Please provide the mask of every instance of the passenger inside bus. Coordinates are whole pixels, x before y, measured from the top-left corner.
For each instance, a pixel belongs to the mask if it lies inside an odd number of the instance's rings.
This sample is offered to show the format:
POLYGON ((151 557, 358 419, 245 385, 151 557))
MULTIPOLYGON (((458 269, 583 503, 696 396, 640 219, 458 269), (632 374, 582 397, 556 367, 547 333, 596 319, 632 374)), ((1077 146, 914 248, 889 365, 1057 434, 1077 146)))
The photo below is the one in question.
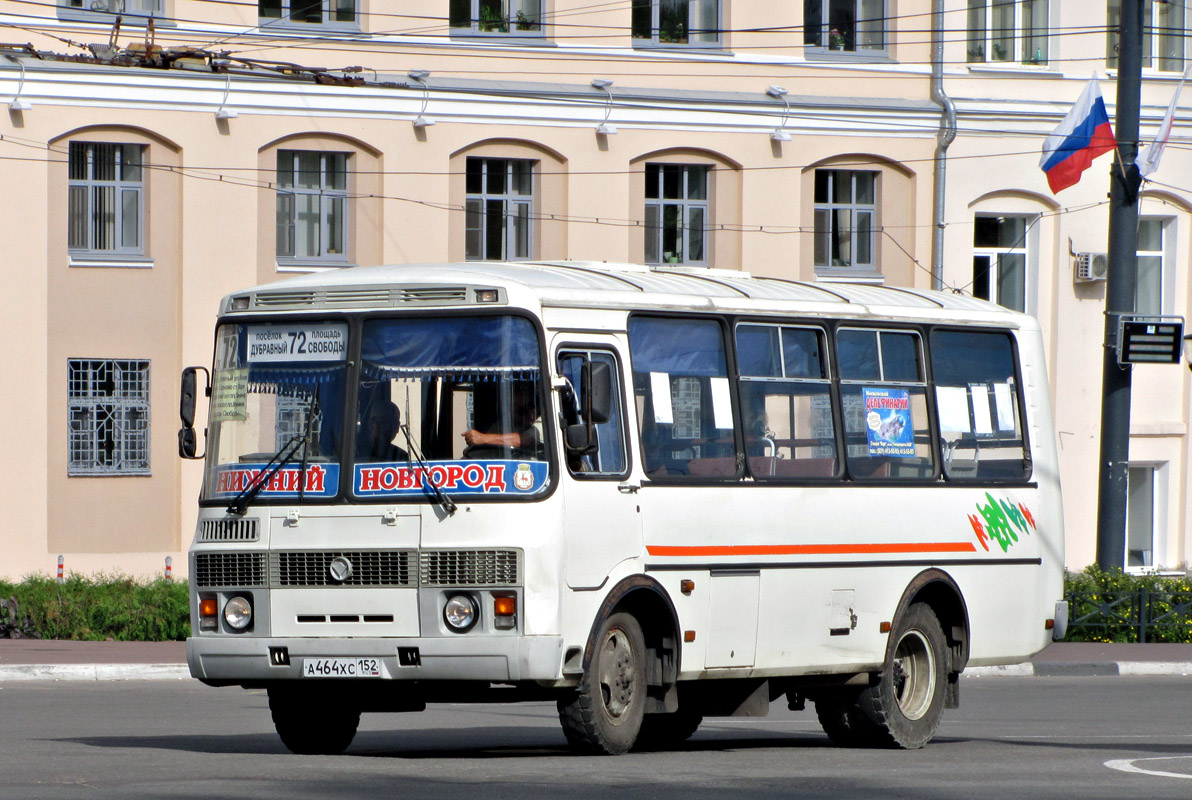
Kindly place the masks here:
POLYGON ((357 439, 357 461, 386 462, 408 461, 408 454, 406 450, 396 445, 393 441, 400 429, 400 412, 396 404, 387 399, 377 401, 370 407, 361 421, 357 439))
POLYGON ((519 381, 506 385, 508 391, 500 391, 501 385, 497 385, 497 391, 490 393, 476 391, 475 426, 461 433, 466 445, 463 456, 470 459, 497 458, 545 458, 542 440, 536 426, 539 417, 534 382, 519 381))

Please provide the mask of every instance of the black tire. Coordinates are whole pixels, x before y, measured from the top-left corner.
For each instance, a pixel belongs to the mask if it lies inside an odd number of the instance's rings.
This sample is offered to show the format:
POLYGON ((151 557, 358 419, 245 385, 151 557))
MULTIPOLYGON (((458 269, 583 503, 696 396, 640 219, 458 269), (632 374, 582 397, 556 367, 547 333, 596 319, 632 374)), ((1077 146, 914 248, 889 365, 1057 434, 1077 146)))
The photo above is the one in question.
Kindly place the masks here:
POLYGON ((673 713, 645 715, 634 747, 635 751, 663 751, 678 748, 695 733, 703 719, 702 715, 681 710, 673 713))
POLYGON ((876 681, 858 695, 858 707, 866 719, 874 725, 878 745, 908 749, 921 748, 932 738, 939 724, 944 704, 946 679, 949 667, 945 637, 937 617, 928 604, 916 603, 911 605, 895 626, 892 635, 894 644, 889 661, 876 681))
POLYGON ((338 755, 343 753, 353 741, 360 719, 360 710, 351 708, 334 708, 335 700, 314 694, 303 697, 294 691, 271 688, 268 692, 270 709, 275 728, 284 745, 293 753, 301 755, 338 755))
POLYGON ((879 730, 875 724, 864 715, 859 706, 859 691, 830 692, 816 698, 815 705, 818 720, 832 743, 840 747, 867 747, 879 740, 879 730))
POLYGON ((558 701, 560 721, 567 740, 579 752, 616 755, 625 753, 634 745, 642 725, 646 695, 646 674, 644 638, 640 625, 632 615, 623 612, 611 615, 601 625, 581 683, 575 691, 558 701))

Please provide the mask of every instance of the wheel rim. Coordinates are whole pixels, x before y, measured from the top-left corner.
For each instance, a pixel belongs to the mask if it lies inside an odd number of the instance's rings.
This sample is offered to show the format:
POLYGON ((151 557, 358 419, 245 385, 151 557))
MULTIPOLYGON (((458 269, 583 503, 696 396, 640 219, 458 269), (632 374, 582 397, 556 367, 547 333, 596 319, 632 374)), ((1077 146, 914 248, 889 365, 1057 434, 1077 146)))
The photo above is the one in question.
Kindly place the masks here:
POLYGON ((934 698, 936 678, 936 662, 930 645, 923 633, 917 630, 907 631, 898 644, 892 665, 894 692, 898 708, 907 719, 916 720, 924 716, 930 707, 934 698))
POLYGON ((598 680, 604 705, 611 719, 615 722, 620 722, 626 715, 633 702, 636 676, 636 666, 629 637, 619 629, 609 630, 600 652, 598 680))

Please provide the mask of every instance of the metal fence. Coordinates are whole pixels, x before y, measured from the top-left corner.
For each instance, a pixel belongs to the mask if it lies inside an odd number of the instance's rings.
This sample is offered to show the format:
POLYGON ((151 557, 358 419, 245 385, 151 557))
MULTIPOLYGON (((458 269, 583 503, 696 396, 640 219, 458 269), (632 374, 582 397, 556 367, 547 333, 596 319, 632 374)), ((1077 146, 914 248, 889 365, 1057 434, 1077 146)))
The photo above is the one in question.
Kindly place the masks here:
POLYGON ((1070 611, 1068 632, 1065 641, 1136 642, 1192 642, 1192 592, 1174 592, 1154 591, 1143 588, 1133 592, 1072 592, 1067 595, 1070 611))

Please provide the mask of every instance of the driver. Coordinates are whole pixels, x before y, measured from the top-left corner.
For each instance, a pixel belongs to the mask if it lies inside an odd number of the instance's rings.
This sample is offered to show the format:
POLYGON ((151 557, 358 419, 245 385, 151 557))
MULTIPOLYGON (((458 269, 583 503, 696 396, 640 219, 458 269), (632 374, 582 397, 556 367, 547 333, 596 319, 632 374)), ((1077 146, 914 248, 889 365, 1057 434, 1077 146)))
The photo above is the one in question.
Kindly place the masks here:
POLYGON ((519 449, 536 452, 541 441, 535 426, 538 417, 536 400, 533 383, 529 382, 512 383, 511 409, 507 415, 501 415, 509 421, 508 429, 493 431, 483 431, 472 428, 461 433, 468 447, 482 447, 486 446, 519 449))
POLYGON ((357 441, 357 460, 373 462, 389 462, 408 461, 407 451, 392 442, 400 429, 400 410, 391 400, 382 400, 371 407, 362 421, 357 441))

